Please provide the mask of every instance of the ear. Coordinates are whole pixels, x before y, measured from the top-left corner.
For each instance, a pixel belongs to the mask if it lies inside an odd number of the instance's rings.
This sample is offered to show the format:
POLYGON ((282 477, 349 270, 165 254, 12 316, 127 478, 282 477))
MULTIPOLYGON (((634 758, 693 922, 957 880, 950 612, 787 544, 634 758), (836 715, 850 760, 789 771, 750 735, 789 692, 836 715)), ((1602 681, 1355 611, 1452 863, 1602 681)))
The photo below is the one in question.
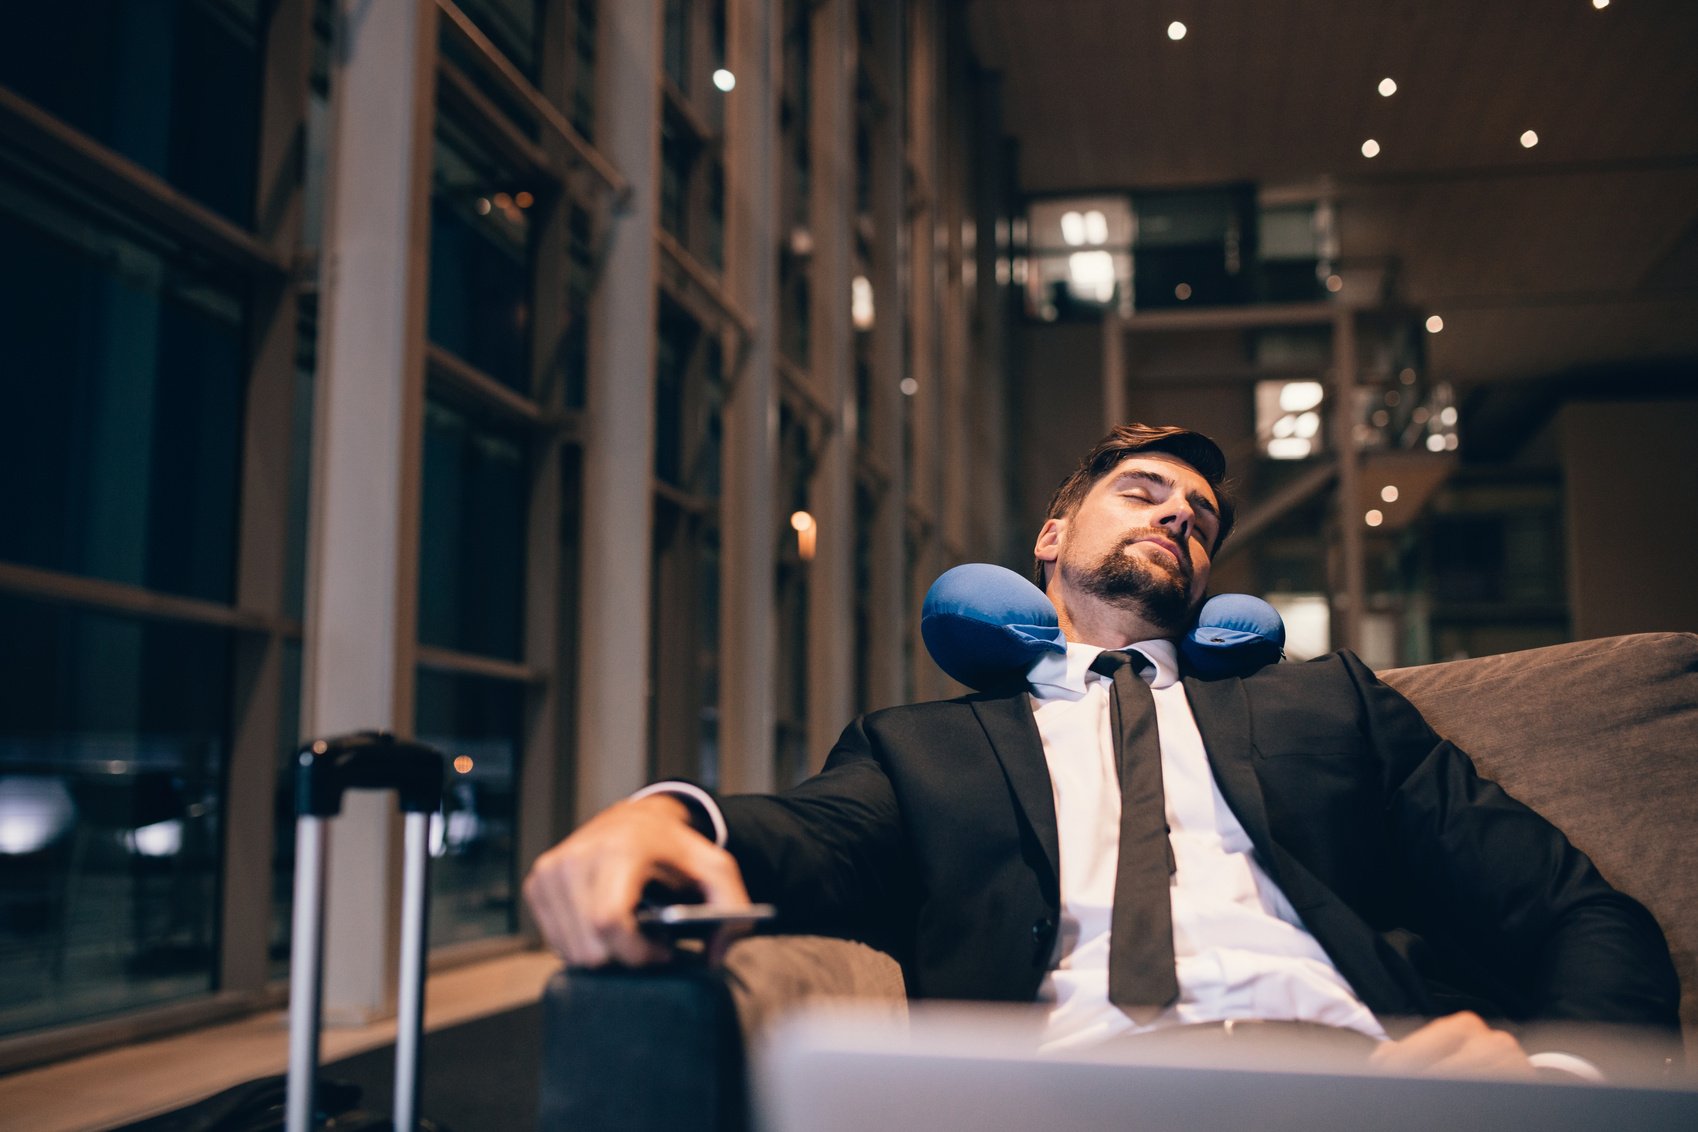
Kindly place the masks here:
POLYGON ((1057 560, 1064 537, 1067 519, 1063 518, 1051 518, 1046 520, 1039 532, 1033 551, 1034 557, 1040 561, 1053 562, 1057 560))

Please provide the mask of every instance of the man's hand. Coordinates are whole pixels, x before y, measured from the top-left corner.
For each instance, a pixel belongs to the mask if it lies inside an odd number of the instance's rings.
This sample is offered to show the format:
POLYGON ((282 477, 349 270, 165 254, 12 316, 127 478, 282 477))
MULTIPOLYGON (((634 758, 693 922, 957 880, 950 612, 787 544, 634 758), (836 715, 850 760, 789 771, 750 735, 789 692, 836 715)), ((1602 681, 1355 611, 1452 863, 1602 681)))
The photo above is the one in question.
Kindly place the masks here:
MULTIPOLYGON (((634 967, 660 963, 672 958, 671 948, 642 934, 633 915, 646 885, 652 882, 672 888, 698 891, 708 903, 744 908, 749 902, 741 874, 732 856, 692 829, 684 802, 662 793, 612 805, 537 859, 524 882, 524 894, 547 945, 570 965, 592 967, 614 962, 634 967)), ((723 930, 710 942, 709 960, 716 963, 736 934, 723 930)))
POLYGON ((1376 1069, 1416 1075, 1509 1078, 1532 1078, 1536 1071, 1516 1038, 1507 1032, 1493 1029, 1478 1014, 1463 1012, 1437 1019, 1398 1041, 1384 1043, 1370 1056, 1369 1065, 1376 1069))

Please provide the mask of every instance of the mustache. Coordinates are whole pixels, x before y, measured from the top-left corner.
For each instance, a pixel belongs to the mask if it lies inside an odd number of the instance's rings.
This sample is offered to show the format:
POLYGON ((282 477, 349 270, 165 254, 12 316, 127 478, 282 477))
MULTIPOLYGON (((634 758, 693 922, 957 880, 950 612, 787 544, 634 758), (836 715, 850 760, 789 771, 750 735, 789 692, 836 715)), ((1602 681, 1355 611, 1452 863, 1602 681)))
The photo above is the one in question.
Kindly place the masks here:
POLYGON ((1119 550, 1124 553, 1135 543, 1153 538, 1159 538, 1175 548, 1178 567, 1188 579, 1194 572, 1194 565, 1189 547, 1189 540, 1177 537, 1173 533, 1162 527, 1143 527, 1128 532, 1119 550))

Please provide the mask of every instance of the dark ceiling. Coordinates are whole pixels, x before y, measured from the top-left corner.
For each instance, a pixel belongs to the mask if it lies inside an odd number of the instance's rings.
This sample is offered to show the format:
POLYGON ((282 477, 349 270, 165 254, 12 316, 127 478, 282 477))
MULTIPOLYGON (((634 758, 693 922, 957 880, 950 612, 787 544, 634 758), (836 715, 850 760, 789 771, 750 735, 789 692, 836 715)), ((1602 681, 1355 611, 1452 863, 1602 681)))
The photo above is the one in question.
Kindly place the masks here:
POLYGON ((1558 382, 1572 395, 1577 374, 1632 383, 1645 370, 1666 388, 1671 368, 1692 380, 1698 352, 1698 0, 1559 0, 968 0, 967 21, 976 56, 1001 77, 1006 128, 1018 143, 1018 180, 1023 192, 1198 186, 1250 181, 1267 189, 1330 193, 1337 202, 1344 264, 1395 270, 1397 299, 1443 316, 1444 330, 1428 342, 1432 373, 1467 387, 1502 382, 1558 382), (1188 25, 1184 39, 1173 42, 1165 30, 1174 19, 1188 25), (1390 98, 1375 89, 1388 76, 1398 85, 1390 98), (1382 148, 1371 160, 1360 147, 1370 137, 1382 148), (1519 138, 1536 130, 1537 146, 1524 148, 1519 138))

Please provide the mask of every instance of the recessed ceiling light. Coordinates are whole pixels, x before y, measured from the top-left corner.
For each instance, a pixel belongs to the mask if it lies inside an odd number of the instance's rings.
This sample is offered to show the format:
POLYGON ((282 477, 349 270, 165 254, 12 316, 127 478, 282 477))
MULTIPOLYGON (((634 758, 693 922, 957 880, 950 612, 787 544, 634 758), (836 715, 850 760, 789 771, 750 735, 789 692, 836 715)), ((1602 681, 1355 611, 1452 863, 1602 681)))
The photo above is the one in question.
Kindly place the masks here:
POLYGON ((1434 334, 1441 332, 1444 328, 1444 321, 1439 315, 1435 314, 1428 317, 1425 323, 1425 327, 1428 332, 1434 334))
POLYGON ((1380 95, 1384 97, 1390 97, 1397 91, 1397 83, 1391 77, 1386 77, 1380 81, 1377 88, 1380 95))
POLYGON ((1372 158, 1379 154, 1381 150, 1380 144, 1373 138, 1365 140, 1361 147, 1361 151, 1364 157, 1372 158))
POLYGON ((721 92, 729 92, 735 88, 735 77, 732 72, 724 68, 719 68, 714 71, 712 78, 714 84, 721 92))
POLYGON ((1167 33, 1169 40, 1178 41, 1185 37, 1188 29, 1182 22, 1174 21, 1167 26, 1167 33))
POLYGON ((1538 144, 1539 140, 1538 136, 1535 131, 1529 129, 1520 136, 1520 144, 1525 148, 1532 148, 1538 144))

